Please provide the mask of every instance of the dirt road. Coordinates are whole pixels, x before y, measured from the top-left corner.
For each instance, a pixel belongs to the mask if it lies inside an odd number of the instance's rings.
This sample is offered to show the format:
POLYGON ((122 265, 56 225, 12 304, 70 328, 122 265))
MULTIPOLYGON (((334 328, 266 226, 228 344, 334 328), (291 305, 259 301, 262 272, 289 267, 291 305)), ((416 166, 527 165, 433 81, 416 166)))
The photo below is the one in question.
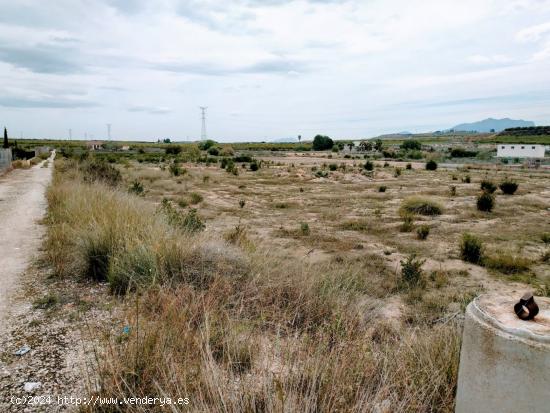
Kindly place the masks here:
POLYGON ((36 255, 45 229, 38 222, 44 215, 46 208, 45 190, 51 178, 54 153, 45 165, 41 164, 28 169, 19 169, 0 176, 0 331, 4 330, 4 324, 10 311, 10 298, 17 289, 20 275, 36 255))

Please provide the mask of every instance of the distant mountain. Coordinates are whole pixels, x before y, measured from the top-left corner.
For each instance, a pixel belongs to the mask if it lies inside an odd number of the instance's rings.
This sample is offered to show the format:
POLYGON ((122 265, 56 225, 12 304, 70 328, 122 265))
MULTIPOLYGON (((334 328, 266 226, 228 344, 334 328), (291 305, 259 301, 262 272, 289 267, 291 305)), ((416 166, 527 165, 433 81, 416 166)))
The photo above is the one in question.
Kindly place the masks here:
POLYGON ((535 123, 531 121, 508 119, 510 118, 498 119, 489 118, 484 120, 476 122, 470 123, 465 123, 457 125, 450 129, 457 131, 474 131, 487 133, 490 132, 500 132, 507 128, 520 127, 528 127, 535 126, 535 123))

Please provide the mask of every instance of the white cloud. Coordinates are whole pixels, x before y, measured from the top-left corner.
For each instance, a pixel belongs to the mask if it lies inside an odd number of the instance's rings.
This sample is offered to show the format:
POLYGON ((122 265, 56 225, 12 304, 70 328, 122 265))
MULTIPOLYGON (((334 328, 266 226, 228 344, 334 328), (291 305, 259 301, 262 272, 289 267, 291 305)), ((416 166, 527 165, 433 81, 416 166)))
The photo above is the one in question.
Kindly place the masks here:
POLYGON ((431 127, 438 129, 494 111, 510 116, 529 116, 531 106, 533 120, 543 123, 540 99, 533 100, 528 92, 541 90, 541 85, 550 84, 549 58, 550 54, 550 0, 465 0, 369 0, 267 0, 191 0, 129 0, 61 0, 47 4, 38 0, 0 1, 0 67, 3 119, 15 129, 24 128, 30 136, 65 136, 69 126, 77 136, 86 132, 101 136, 107 122, 113 123, 113 133, 128 138, 158 137, 193 138, 200 134, 199 106, 209 106, 208 129, 216 139, 264 139, 322 132, 338 137, 371 135, 388 131, 431 127), (523 90, 519 101, 503 98, 523 90), (430 102, 464 102, 436 107, 430 102))

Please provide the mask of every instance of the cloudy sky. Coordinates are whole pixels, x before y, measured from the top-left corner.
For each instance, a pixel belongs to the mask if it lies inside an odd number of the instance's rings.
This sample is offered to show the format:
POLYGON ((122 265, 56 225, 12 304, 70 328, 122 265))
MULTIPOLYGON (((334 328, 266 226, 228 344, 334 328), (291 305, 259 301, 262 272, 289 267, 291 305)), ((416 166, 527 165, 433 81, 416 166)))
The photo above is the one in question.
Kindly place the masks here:
POLYGON ((207 120, 208 136, 221 141, 268 140, 301 135, 306 139, 320 132, 336 138, 367 137, 388 132, 434 130, 489 117, 521 118, 550 125, 550 0, 148 0, 0 0, 0 125, 5 124, 13 137, 66 138, 71 127, 73 138, 105 138, 107 122, 112 124, 112 138, 145 140, 160 137, 191 141, 201 136, 200 106, 208 106, 207 120))

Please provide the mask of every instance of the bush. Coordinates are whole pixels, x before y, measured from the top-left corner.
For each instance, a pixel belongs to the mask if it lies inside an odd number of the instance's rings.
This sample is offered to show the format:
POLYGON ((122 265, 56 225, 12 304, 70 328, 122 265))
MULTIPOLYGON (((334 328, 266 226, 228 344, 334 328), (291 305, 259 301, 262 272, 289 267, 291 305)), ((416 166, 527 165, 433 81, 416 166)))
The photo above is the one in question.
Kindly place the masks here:
POLYGON ((217 156, 221 153, 220 152, 219 148, 212 146, 207 151, 208 154, 213 156, 217 156))
POLYGON ((497 188, 495 184, 493 182, 486 180, 482 180, 480 184, 480 186, 483 191, 491 194, 495 192, 497 188))
POLYGON ((329 164, 329 170, 332 171, 336 171, 338 167, 337 164, 331 163, 333 164, 329 164))
POLYGON ((504 194, 509 195, 513 195, 516 191, 517 190, 519 185, 515 182, 510 180, 505 180, 499 184, 499 187, 504 194))
POLYGON ((93 160, 84 162, 80 168, 85 182, 90 183, 99 181, 111 186, 117 186, 120 182, 122 178, 120 171, 115 167, 102 160, 93 159, 93 160))
POLYGON ((313 140, 313 146, 312 144, 313 149, 318 151, 332 149, 334 145, 333 141, 330 137, 322 135, 316 135, 313 140))
POLYGON ((545 244, 549 244, 550 242, 550 233, 544 233, 541 235, 541 239, 545 244))
POLYGON ((405 200, 402 204, 400 210, 401 214, 417 214, 430 216, 434 215, 438 215, 442 214, 443 208, 437 203, 427 199, 415 197, 405 200))
POLYGON ((406 169, 409 170, 413 169, 412 168, 412 164, 411 163, 407 163, 406 165, 406 169))
POLYGON ((208 140, 200 142, 199 141, 198 148, 201 150, 207 150, 215 145, 216 143, 215 141, 208 139, 208 140))
POLYGON ((398 177, 400 176, 402 172, 401 168, 396 167, 394 170, 394 177, 398 177))
POLYGON ((129 192, 138 195, 143 195, 144 193, 144 187, 142 183, 140 181, 136 180, 132 183, 132 184, 130 188, 129 187, 129 192))
POLYGON ((372 171, 374 169, 374 165, 371 161, 367 161, 364 165, 364 169, 368 171, 372 171))
POLYGON ((408 287, 414 287, 419 285, 423 280, 423 272, 421 267, 426 262, 423 260, 417 259, 415 254, 411 254, 406 260, 400 262, 402 267, 401 272, 401 279, 404 284, 408 287))
POLYGON ((233 162, 240 162, 238 163, 247 162, 252 162, 253 160, 253 158, 251 156, 247 155, 237 155, 239 156, 235 156, 233 160, 235 161, 233 162))
POLYGON ((477 197, 477 209, 480 211, 486 212, 490 212, 493 210, 495 201, 494 197, 491 193, 485 192, 484 192, 477 197))
POLYGON ((385 186, 379 186, 378 188, 378 192, 386 192, 387 187, 385 186))
POLYGON ((476 151, 469 151, 463 148, 453 148, 451 151, 451 157, 462 157, 460 158, 469 157, 474 157, 476 156, 478 152, 476 151))
POLYGON ((460 255, 463 260, 469 262, 476 264, 481 264, 483 257, 483 248, 482 241, 473 235, 468 233, 464 233, 461 240, 460 247, 460 255))
POLYGON ((205 226, 200 219, 197 214, 197 209, 190 209, 188 213, 184 215, 179 211, 174 208, 171 203, 168 199, 164 198, 161 205, 161 211, 165 214, 167 218, 169 223, 174 226, 188 232, 195 232, 202 231, 205 227, 205 226))
POLYGON ((436 162, 433 160, 429 160, 426 164, 426 170, 434 171, 436 170, 438 166, 436 162))
POLYGON ((250 164, 250 170, 253 171, 258 171, 259 167, 259 164, 255 161, 250 164))
POLYGON ((468 175, 467 175, 463 177, 462 180, 463 183, 470 183, 471 181, 471 177, 468 175))
POLYGON ((421 148, 421 144, 419 141, 413 140, 406 140, 408 141, 404 141, 400 146, 401 149, 406 150, 420 150, 421 148))
POLYGON ((166 154, 178 155, 179 154, 182 152, 182 147, 178 145, 172 145, 166 148, 166 154))
POLYGON ((423 225, 416 229, 417 238, 421 240, 426 240, 430 232, 430 227, 427 225, 423 225))
POLYGON ((177 176, 184 175, 187 171, 183 168, 181 168, 176 162, 169 164, 169 170, 172 176, 177 176))
POLYGON ((457 192, 456 191, 456 187, 455 185, 451 185, 449 189, 450 195, 452 197, 456 196, 457 192))
POLYGON ((310 228, 308 224, 309 223, 302 222, 300 225, 300 230, 302 234, 302 235, 306 236, 310 234, 310 228))

